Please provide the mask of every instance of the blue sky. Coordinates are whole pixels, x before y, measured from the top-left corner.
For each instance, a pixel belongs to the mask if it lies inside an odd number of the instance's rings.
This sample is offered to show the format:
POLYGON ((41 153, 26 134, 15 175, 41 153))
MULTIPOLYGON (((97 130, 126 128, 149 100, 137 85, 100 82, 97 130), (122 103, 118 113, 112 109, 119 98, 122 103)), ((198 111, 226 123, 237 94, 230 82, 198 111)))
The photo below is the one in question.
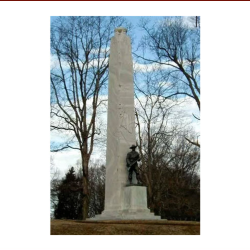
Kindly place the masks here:
MULTIPOLYGON (((141 17, 149 19, 151 23, 153 23, 157 21, 162 18, 164 17, 162 16, 124 16, 133 26, 133 33, 137 33, 134 35, 135 39, 135 44, 137 44, 141 37, 143 33, 141 29, 141 28, 138 27, 138 25, 140 22, 141 17)), ((50 18, 51 22, 57 18, 57 16, 51 16, 50 18)), ((185 16, 184 18, 186 19, 185 16)))

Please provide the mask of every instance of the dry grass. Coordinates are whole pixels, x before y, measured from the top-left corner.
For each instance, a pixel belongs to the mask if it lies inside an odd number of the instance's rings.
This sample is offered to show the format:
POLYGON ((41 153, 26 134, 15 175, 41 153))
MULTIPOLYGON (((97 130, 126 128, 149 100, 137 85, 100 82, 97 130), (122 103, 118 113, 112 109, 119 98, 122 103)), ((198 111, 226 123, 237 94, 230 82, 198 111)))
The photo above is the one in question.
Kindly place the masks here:
POLYGON ((51 220, 51 235, 200 235, 200 222, 170 221, 162 220, 158 221, 149 221, 145 220, 131 221, 127 220, 115 221, 86 221, 64 220, 51 220))

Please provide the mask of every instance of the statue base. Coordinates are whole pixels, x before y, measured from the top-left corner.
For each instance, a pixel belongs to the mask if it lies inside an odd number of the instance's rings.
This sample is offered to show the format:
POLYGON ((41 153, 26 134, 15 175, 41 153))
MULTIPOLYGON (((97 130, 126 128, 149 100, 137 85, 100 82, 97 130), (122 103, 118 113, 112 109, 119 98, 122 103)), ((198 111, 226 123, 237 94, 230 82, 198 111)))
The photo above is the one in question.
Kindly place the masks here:
POLYGON ((130 185, 126 185, 124 188, 124 199, 123 208, 119 210, 104 210, 101 215, 97 215, 93 218, 89 219, 90 220, 159 220, 162 218, 159 216, 155 216, 153 212, 152 214, 150 211, 147 207, 147 191, 145 186, 138 185, 134 184, 130 185))

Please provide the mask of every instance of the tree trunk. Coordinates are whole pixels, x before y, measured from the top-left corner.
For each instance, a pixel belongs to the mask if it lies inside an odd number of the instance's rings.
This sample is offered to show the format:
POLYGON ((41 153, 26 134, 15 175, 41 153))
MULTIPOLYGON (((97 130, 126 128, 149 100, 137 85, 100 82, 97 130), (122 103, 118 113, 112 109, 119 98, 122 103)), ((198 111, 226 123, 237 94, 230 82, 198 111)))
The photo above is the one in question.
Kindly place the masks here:
POLYGON ((89 161, 87 152, 82 151, 82 162, 83 180, 83 209, 82 207, 83 220, 86 220, 88 217, 89 206, 89 202, 88 181, 88 165, 89 161))
POLYGON ((86 220, 88 216, 89 202, 88 195, 89 197, 88 192, 87 178, 85 177, 83 177, 83 210, 82 212, 83 216, 83 220, 86 220))

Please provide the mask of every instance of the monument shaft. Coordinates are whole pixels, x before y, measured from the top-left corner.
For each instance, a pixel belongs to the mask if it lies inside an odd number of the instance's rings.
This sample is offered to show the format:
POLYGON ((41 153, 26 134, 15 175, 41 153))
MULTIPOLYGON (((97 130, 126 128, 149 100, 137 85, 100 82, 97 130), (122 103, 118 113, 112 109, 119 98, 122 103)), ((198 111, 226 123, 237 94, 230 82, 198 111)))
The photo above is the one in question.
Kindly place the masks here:
POLYGON ((105 210, 120 210, 123 206, 123 195, 127 179, 126 156, 130 146, 136 142, 135 135, 134 96, 133 73, 133 68, 130 39, 126 34, 126 29, 118 28, 115 32, 115 36, 111 39, 111 43, 109 65, 108 116, 107 143, 106 166, 105 204, 105 210))
POLYGON ((108 102, 108 118, 107 141, 106 164, 105 202, 105 208, 101 215, 97 215, 91 220, 100 220, 139 219, 152 219, 150 220, 160 219, 160 216, 154 216, 147 207, 147 192, 145 186, 136 186, 134 185, 126 186, 128 178, 128 173, 126 165, 126 156, 132 144, 136 144, 135 131, 134 89, 133 78, 133 66, 130 39, 126 34, 126 29, 118 27, 115 31, 115 36, 111 39, 111 43, 109 65, 109 79, 108 102))

